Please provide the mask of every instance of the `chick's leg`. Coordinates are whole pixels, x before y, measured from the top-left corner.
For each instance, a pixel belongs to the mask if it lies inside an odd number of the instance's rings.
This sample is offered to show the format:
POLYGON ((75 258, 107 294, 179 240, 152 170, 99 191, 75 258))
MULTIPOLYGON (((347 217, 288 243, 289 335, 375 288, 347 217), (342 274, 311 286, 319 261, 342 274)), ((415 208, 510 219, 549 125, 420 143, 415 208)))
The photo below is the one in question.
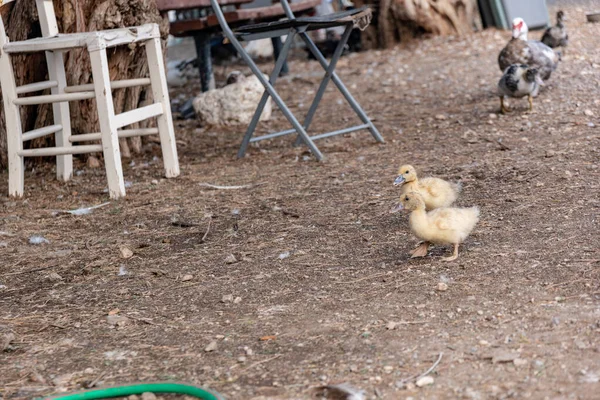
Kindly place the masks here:
POLYGON ((427 254, 430 243, 426 241, 422 243, 419 246, 411 252, 411 258, 425 257, 427 254))
POLYGON ((531 113, 533 110, 533 99, 532 95, 530 95, 528 96, 529 106, 529 112, 531 113))
POLYGON ((452 261, 457 259, 458 257, 459 244, 457 243, 455 244, 454 245, 454 251, 452 256, 442 258, 443 261, 452 261))
POLYGON ((505 106, 504 101, 504 96, 502 96, 500 97, 501 105, 501 112, 502 114, 506 114, 506 113, 510 112, 510 110, 509 108, 505 106))

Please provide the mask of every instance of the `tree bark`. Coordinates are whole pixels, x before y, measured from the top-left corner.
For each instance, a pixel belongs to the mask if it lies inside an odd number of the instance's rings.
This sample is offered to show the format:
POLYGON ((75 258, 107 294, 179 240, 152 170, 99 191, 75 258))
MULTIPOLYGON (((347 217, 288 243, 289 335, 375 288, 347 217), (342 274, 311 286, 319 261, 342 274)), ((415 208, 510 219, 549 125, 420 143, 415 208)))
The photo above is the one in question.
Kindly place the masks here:
MULTIPOLYGON (((88 32, 125 27, 138 26, 147 23, 159 23, 164 37, 168 35, 168 22, 160 17, 154 0, 54 0, 54 6, 60 33, 88 32)), ((148 71, 144 49, 136 45, 108 49, 111 80, 128 79, 147 76, 148 71)), ((8 35, 12 42, 41 36, 35 0, 18 0, 4 18, 8 35)), ((30 55, 17 55, 13 57, 13 63, 17 85, 47 80, 47 69, 43 52, 30 55)), ((65 54, 65 63, 68 85, 92 83, 91 68, 86 49, 74 49, 65 54)), ((97 113, 94 100, 70 103, 73 134, 99 132, 97 113)), ((143 87, 114 90, 115 113, 119 113, 136 108, 150 99, 151 91, 143 87)), ((53 124, 51 105, 22 107, 23 130, 26 131, 53 124)), ((6 132, 3 106, 0 110, 0 166, 6 167, 6 132)), ((128 157, 131 151, 138 152, 142 149, 140 137, 121 141, 122 157, 128 157)), ((31 147, 38 147, 42 144, 47 145, 48 139, 39 139, 31 143, 31 147)))
POLYGON ((355 0, 354 3, 358 5, 369 4, 374 5, 375 17, 371 25, 362 36, 364 48, 387 48, 398 42, 409 40, 424 34, 445 35, 464 35, 481 28, 481 23, 477 4, 477 0, 377 0, 373 1, 363 0, 355 0))

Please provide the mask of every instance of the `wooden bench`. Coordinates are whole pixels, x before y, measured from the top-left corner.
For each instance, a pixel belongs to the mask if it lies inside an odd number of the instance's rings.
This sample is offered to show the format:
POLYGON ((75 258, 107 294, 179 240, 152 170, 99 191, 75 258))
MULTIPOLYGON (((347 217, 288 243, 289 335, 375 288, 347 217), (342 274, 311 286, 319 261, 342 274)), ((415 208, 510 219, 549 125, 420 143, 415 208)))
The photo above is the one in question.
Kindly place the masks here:
MULTIPOLYGON (((210 40, 212 36, 220 31, 219 22, 214 14, 209 0, 156 0, 160 12, 165 13, 172 11, 177 11, 179 15, 178 19, 170 23, 170 34, 176 37, 193 37, 195 42, 202 88, 203 92, 215 88, 215 83, 212 70, 212 63, 210 49, 210 40), (194 13, 185 12, 196 9, 194 13), (199 14, 190 16, 185 14, 199 14)), ((229 25, 234 28, 253 23, 268 22, 275 21, 285 17, 286 15, 282 5, 278 3, 263 7, 243 8, 244 4, 250 3, 254 0, 219 0, 219 4, 229 8, 224 14, 229 25)), ((322 0, 303 0, 299 2, 290 4, 293 12, 298 15, 311 13, 322 0)), ((282 47, 281 38, 272 38, 275 60, 278 56, 282 47)), ((288 72, 287 64, 282 70, 282 75, 288 72)))

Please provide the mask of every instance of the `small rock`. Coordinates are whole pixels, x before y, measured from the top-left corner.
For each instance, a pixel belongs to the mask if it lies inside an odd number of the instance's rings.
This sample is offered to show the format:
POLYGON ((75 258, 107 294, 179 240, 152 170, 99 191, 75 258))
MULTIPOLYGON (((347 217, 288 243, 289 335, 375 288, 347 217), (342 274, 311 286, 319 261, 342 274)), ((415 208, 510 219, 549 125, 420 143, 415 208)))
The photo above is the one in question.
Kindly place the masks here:
POLYGON ((245 353, 248 356, 252 356, 253 354, 253 350, 250 348, 246 347, 245 349, 244 347, 245 353))
POLYGON ((94 373, 94 369, 90 367, 89 367, 85 369, 84 372, 86 375, 90 375, 94 373))
POLYGON ((238 304, 241 303, 242 299, 242 298, 238 296, 239 297, 235 297, 235 299, 233 301, 234 304, 238 304))
POLYGON ((392 373, 394 368, 393 366, 388 365, 383 367, 384 372, 388 374, 392 373))
POLYGON ((410 382, 406 384, 405 387, 407 390, 411 391, 416 389, 416 385, 412 382, 410 382))
POLYGON ((212 341, 205 347, 204 351, 207 352, 212 352, 218 349, 218 345, 216 341, 212 341))
POLYGON ((226 257, 225 262, 228 264, 232 264, 237 262, 237 261, 236 257, 232 254, 231 254, 226 257))
POLYGON ((588 109, 586 109, 585 111, 584 109, 584 114, 589 117, 594 116, 594 115, 593 111, 592 111, 588 109))
POLYGON ((447 116, 443 114, 437 114, 435 117, 436 120, 446 120, 447 118, 447 116))
POLYGON ((490 346, 490 343, 488 341, 484 340, 480 340, 479 343, 480 345, 488 347, 486 346, 490 346))
POLYGON ((358 370, 358 366, 354 365, 350 365, 349 370, 352 372, 358 372, 359 368, 358 370))
POLYGON ((240 363, 242 363, 246 362, 247 358, 245 356, 242 356, 238 357, 237 361, 240 363))
POLYGON ((513 364, 517 367, 521 367, 524 366, 528 364, 528 361, 525 359, 520 358, 516 358, 513 360, 513 364))
POLYGON ((221 302, 224 303, 230 303, 234 301, 233 295, 229 294, 230 295, 224 295, 222 298, 221 302))
POLYGON ((419 387, 423 387, 428 385, 432 385, 434 382, 434 378, 430 376, 420 377, 416 382, 416 386, 419 387))
POLYGON ((108 316, 107 317, 107 322, 112 326, 123 326, 129 323, 129 318, 125 316, 115 315, 110 315, 108 316))
POLYGON ((123 259, 128 259, 132 257, 134 253, 133 252, 132 250, 127 247, 124 246, 120 248, 120 254, 123 259))
POLYGON ((288 250, 287 252, 281 253, 278 258, 281 260, 288 258, 289 258, 290 254, 290 253, 288 250))
POLYGON ((136 395, 131 395, 126 398, 129 400, 140 400, 140 397, 136 395))
POLYGON ((159 181, 155 179, 154 178, 151 182, 152 185, 158 185, 159 183, 159 181))
POLYGON ((187 274, 183 276, 181 280, 183 282, 185 282, 193 280, 193 275, 189 274, 187 274))
POLYGON ((398 325, 397 323, 393 321, 389 321, 386 326, 386 329, 391 330, 392 330, 396 329, 398 325))
POLYGON ((500 350, 493 355, 492 360, 492 364, 501 363, 513 362, 515 359, 519 358, 519 353, 515 352, 505 351, 500 350))
POLYGON ((498 118, 497 114, 493 113, 490 113, 489 116, 490 119, 496 119, 498 118))
POLYGON ((146 392, 141 395, 141 400, 157 400, 157 398, 155 394, 151 392, 146 392))
POLYGON ((42 236, 38 235, 34 235, 29 238, 29 243, 33 245, 49 244, 50 243, 49 240, 48 240, 42 236))
POLYGON ((545 157, 548 158, 555 156, 555 151, 551 150, 547 150, 545 154, 545 157))
POLYGON ((55 272, 53 272, 48 275, 48 279, 52 281, 61 281, 63 280, 62 276, 55 272))
POLYGON ((437 286, 437 290, 440 291, 446 291, 448 290, 448 286, 447 284, 443 282, 439 282, 437 286))
POLYGON ((5 351, 9 349, 10 347, 11 342, 15 340, 15 335, 12 333, 8 333, 6 334, 2 334, 0 337, 0 351, 5 351))
POLYGON ((96 169, 102 167, 98 158, 94 156, 89 156, 87 160, 87 164, 88 168, 96 169))

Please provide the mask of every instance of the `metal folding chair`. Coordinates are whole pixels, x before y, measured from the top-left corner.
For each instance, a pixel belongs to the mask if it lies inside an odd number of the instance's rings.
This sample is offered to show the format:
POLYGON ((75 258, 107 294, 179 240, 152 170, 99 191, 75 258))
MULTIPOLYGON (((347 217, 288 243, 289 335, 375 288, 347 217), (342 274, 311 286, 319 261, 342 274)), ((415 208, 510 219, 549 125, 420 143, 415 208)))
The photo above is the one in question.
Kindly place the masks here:
POLYGON ((319 161, 324 157, 315 144, 315 140, 365 129, 369 131, 378 142, 384 142, 383 138, 356 100, 352 96, 335 72, 335 68, 347 42, 352 29, 356 27, 363 29, 370 23, 372 13, 368 7, 338 12, 323 16, 295 18, 287 0, 280 0, 288 19, 279 21, 245 26, 233 31, 229 27, 217 0, 209 0, 224 33, 262 84, 265 90, 243 139, 238 156, 243 157, 250 143, 295 133, 299 136, 295 144, 305 143, 319 161), (274 86, 294 40, 298 34, 326 72, 302 125, 295 117, 275 90, 274 86), (307 133, 329 81, 334 83, 360 119, 362 124, 330 132, 319 134, 311 137, 307 133), (279 37, 288 35, 268 81, 240 43, 240 40, 249 41, 267 38, 279 37), (258 121, 270 95, 293 127, 294 128, 257 137, 253 137, 258 121), (333 27, 345 25, 345 31, 329 63, 308 35, 308 31, 333 27))

